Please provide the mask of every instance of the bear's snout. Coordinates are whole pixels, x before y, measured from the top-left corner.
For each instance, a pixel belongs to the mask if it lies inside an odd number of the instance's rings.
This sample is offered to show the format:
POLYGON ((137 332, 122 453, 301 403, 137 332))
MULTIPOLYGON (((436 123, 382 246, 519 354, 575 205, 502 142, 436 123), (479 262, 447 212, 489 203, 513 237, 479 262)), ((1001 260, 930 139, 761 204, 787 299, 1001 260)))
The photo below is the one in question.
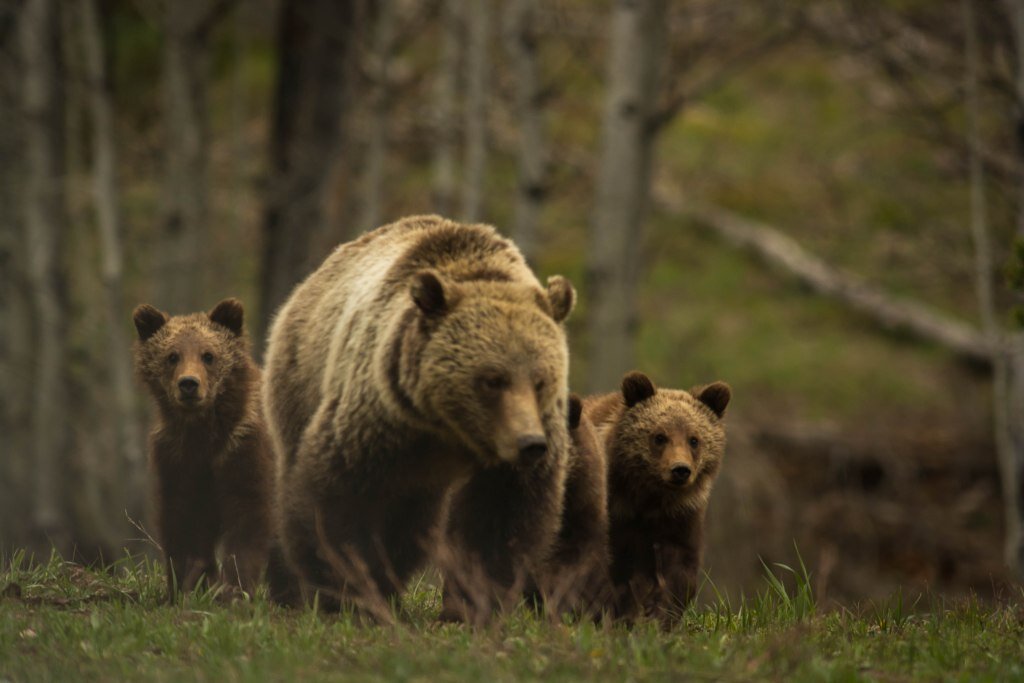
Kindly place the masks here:
POLYGON ((197 378, 189 376, 181 378, 178 382, 178 387, 182 395, 195 395, 197 392, 200 384, 197 378))
POLYGON ((177 386, 180 400, 191 403, 196 401, 200 398, 199 391, 201 385, 199 379, 193 376, 185 376, 178 379, 177 386))
POLYGON ((517 445, 520 461, 527 464, 535 462, 541 459, 546 454, 548 449, 546 439, 543 434, 521 435, 517 440, 517 445))
POLYGON ((672 483, 680 485, 686 484, 690 479, 692 472, 691 468, 686 465, 675 465, 670 471, 670 475, 672 483))

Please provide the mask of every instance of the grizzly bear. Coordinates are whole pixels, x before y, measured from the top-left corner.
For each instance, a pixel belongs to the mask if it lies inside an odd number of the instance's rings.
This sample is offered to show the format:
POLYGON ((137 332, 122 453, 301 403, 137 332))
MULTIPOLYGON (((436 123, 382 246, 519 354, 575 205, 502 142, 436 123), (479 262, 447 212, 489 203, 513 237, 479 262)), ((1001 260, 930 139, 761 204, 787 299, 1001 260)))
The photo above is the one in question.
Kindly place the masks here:
POLYGON ((260 371, 251 358, 248 339, 243 330, 243 306, 236 298, 219 302, 210 312, 171 317, 150 305, 139 305, 132 314, 138 334, 134 355, 136 371, 156 402, 157 412, 149 443, 158 540, 165 556, 168 600, 173 600, 178 590, 188 593, 203 579, 211 583, 216 579, 216 551, 220 545, 222 569, 218 578, 229 588, 240 588, 251 595, 265 566, 273 529, 272 521, 274 458, 262 415, 259 397, 260 371))
POLYGON ((384 620, 387 614, 373 608, 399 592, 433 552, 449 578, 448 616, 476 621, 487 617, 517 580, 545 557, 557 532, 569 445, 566 415, 568 352, 562 323, 574 306, 575 292, 566 279, 555 276, 542 288, 515 246, 489 226, 460 224, 435 216, 417 216, 381 227, 337 248, 292 294, 277 314, 269 337, 264 403, 279 459, 280 537, 288 564, 299 575, 306 597, 319 593, 320 604, 334 609, 345 603, 384 620), (475 576, 473 601, 462 598, 458 573, 475 576))
POLYGON ((573 393, 569 398, 569 424, 571 444, 561 522, 556 542, 529 598, 543 599, 548 610, 557 613, 568 611, 580 615, 596 616, 611 590, 608 577, 609 561, 607 493, 607 465, 603 444, 599 442, 594 425, 583 412, 582 399, 573 393))
POLYGON ((586 398, 584 412, 594 423, 605 446, 609 467, 609 539, 611 555, 610 577, 615 591, 611 613, 620 618, 652 617, 670 624, 695 595, 702 558, 702 534, 705 509, 724 454, 725 434, 722 419, 732 394, 728 384, 717 382, 687 391, 655 388, 653 382, 643 373, 631 372, 622 379, 621 392, 586 398))

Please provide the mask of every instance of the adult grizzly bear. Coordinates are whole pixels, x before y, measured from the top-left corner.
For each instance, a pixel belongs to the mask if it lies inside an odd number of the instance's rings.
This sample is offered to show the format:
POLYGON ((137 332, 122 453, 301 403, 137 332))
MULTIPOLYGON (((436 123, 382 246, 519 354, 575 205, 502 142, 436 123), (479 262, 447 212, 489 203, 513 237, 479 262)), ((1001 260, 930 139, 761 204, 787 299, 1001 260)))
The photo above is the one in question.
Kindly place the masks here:
MULTIPOLYGON (((292 294, 277 315, 270 333, 264 399, 271 431, 279 450, 281 541, 289 564, 298 573, 307 596, 313 591, 367 607, 397 593, 438 542, 438 526, 450 506, 446 554, 479 568, 486 594, 496 595, 548 551, 557 529, 568 449, 566 414, 568 353, 562 322, 574 306, 574 290, 564 278, 552 277, 542 289, 515 246, 488 226, 459 224, 434 216, 418 216, 384 226, 336 249, 292 294), (499 481, 500 496, 475 497, 499 481)), ((488 614, 493 604, 486 599, 460 610, 459 616, 474 620, 488 614)))
POLYGON ((702 545, 703 520, 712 487, 718 473, 725 450, 725 431, 721 420, 732 395, 727 383, 717 382, 688 391, 655 388, 653 382, 643 373, 633 372, 624 376, 620 392, 587 398, 584 412, 594 423, 604 443, 609 464, 609 513, 611 560, 611 577, 615 590, 614 615, 630 619, 644 614, 670 623, 692 599, 696 591, 703 550, 702 545))
POLYGON ((139 336, 135 348, 135 368, 157 404, 157 419, 150 437, 150 464, 153 472, 157 535, 166 559, 168 599, 173 599, 177 589, 190 592, 201 579, 215 577, 217 545, 222 545, 222 580, 251 594, 265 566, 272 533, 274 458, 263 420, 259 393, 260 371, 252 360, 243 325, 243 305, 235 299, 225 299, 210 312, 171 317, 149 305, 139 305, 132 316, 139 336))

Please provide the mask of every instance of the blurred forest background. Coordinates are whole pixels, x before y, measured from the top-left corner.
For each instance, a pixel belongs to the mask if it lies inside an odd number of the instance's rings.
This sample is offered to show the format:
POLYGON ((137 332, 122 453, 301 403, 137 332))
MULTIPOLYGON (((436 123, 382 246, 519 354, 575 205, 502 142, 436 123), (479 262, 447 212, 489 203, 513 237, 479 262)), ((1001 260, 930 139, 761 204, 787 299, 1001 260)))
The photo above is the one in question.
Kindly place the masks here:
POLYGON ((86 561, 147 548, 130 519, 146 524, 145 436, 149 403, 131 373, 132 306, 145 301, 176 314, 209 308, 225 295, 242 297, 258 354, 269 316, 293 286, 339 242, 403 215, 430 212, 493 223, 517 241, 541 277, 562 272, 576 283, 581 301, 570 322, 573 387, 582 392, 613 390, 625 369, 642 368, 661 385, 682 387, 719 378, 731 382, 730 449, 710 512, 707 569, 719 590, 750 593, 764 560, 795 563, 797 546, 823 599, 856 600, 925 589, 992 595, 1022 570, 1021 516, 1024 512, 1024 337, 1020 322, 1024 209, 1024 0, 552 0, 0 0, 0 552, 25 547, 47 555, 51 544, 86 561))

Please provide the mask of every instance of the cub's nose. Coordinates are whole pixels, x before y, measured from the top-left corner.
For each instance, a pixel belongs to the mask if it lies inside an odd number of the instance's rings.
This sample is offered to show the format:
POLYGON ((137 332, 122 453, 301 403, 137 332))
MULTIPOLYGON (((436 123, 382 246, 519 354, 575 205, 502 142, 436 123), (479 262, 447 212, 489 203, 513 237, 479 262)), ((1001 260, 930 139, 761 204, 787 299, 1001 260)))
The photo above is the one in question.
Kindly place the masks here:
POLYGON ((671 474, 672 482, 676 484, 684 484, 689 480, 692 472, 690 467, 683 465, 679 465, 671 468, 671 474))
POLYGON ((517 445, 520 460, 526 462, 533 462, 542 458, 547 453, 547 444, 544 435, 526 435, 518 438, 517 445))
POLYGON ((178 387, 182 396, 191 397, 196 395, 200 384, 197 378, 190 376, 182 377, 178 382, 178 387))

